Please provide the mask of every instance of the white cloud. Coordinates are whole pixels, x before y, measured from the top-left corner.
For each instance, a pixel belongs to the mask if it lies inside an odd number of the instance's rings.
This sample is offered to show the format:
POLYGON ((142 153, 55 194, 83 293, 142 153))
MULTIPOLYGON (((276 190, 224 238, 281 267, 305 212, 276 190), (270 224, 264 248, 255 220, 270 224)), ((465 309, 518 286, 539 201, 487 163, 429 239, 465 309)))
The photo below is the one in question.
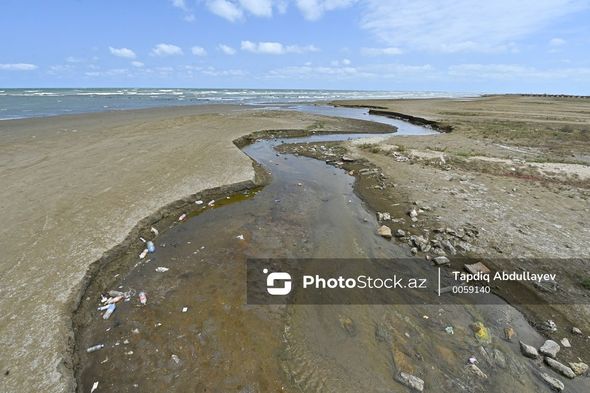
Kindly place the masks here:
POLYGON ((171 0, 172 3, 174 7, 187 11, 185 10, 189 9, 187 8, 185 0, 171 0))
POLYGON ((134 51, 130 49, 126 48, 117 48, 109 47, 110 53, 115 56, 129 59, 133 59, 137 57, 134 51))
POLYGON ((185 12, 184 20, 188 22, 191 22, 195 20, 195 17, 191 10, 187 5, 185 0, 171 0, 172 5, 177 8, 185 12))
POLYGON ((356 67, 342 65, 342 62, 336 62, 339 64, 328 66, 313 66, 307 62, 305 66, 294 66, 279 68, 270 71, 266 74, 266 78, 275 79, 316 79, 331 78, 340 80, 345 79, 369 79, 380 80, 384 79, 405 80, 414 79, 421 80, 434 78, 438 72, 430 65, 381 64, 365 65, 356 67))
POLYGON ((220 44, 218 47, 221 51, 227 55, 234 55, 236 52, 237 51, 233 48, 229 46, 224 44, 220 44))
POLYGON ((504 51, 515 51, 514 41, 533 33, 564 16, 588 7, 590 3, 582 0, 498 0, 475 3, 471 0, 436 1, 428 0, 392 0, 388 1, 376 0, 366 0, 364 13, 361 20, 361 27, 373 33, 380 41, 395 47, 444 52, 477 51, 481 52, 504 51))
POLYGON ((39 67, 37 65, 26 63, 13 63, 11 64, 0 64, 0 70, 13 71, 30 71, 35 70, 39 67))
POLYGON ((163 57, 164 56, 183 55, 183 50, 179 47, 175 45, 163 43, 156 45, 152 50, 152 55, 163 57))
POLYGON ((206 50, 202 47, 198 46, 193 46, 191 49, 192 54, 196 56, 206 56, 207 54, 206 50))
POLYGON ((356 0, 296 0, 296 5, 302 13, 305 19, 314 21, 320 19, 323 15, 326 12, 342 8, 348 7, 352 5, 358 1, 356 0))
POLYGON ((272 0, 239 0, 239 4, 241 5, 243 9, 256 16, 265 17, 272 17, 272 8, 273 4, 272 0))
POLYGON ((243 15, 243 11, 238 5, 233 2, 226 0, 208 0, 207 5, 208 9, 213 13, 232 22, 242 19, 243 15))
POLYGON ((448 68, 448 75, 459 78, 470 80, 516 80, 520 81, 527 80, 553 80, 558 79, 590 81, 590 68, 580 67, 548 69, 539 69, 534 67, 516 64, 460 64, 451 66, 448 68))
POLYGON ((371 56, 384 56, 399 55, 403 53, 404 52, 400 49, 396 47, 386 47, 382 48, 362 48, 360 52, 364 55, 371 56))
POLYGON ((139 61, 132 61, 131 64, 135 67, 140 68, 144 67, 144 63, 139 61))
POLYGON ((205 75, 218 77, 220 76, 235 77, 244 76, 248 74, 246 71, 238 69, 228 69, 220 70, 210 66, 206 68, 200 69, 200 72, 205 75))
POLYGON ((553 38, 549 41, 549 45, 554 47, 559 46, 561 46, 567 43, 566 42, 564 39, 558 38, 553 38))
POLYGON ((241 41, 241 49, 248 52, 260 54, 269 54, 280 55, 290 53, 295 53, 299 54, 309 52, 316 52, 320 50, 312 45, 303 46, 295 45, 284 45, 278 42, 263 42, 241 41))

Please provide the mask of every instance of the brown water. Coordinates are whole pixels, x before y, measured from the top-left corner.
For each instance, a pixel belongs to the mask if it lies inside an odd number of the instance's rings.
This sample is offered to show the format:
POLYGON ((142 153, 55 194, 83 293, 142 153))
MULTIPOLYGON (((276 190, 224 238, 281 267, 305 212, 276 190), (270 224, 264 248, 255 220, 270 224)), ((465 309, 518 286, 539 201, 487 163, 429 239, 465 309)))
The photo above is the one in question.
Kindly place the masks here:
MULTIPOLYGON (((405 392, 409 390, 393 379, 401 370, 425 380, 425 392, 520 392, 550 391, 534 374, 542 367, 520 355, 517 341, 509 343, 501 339, 504 326, 513 326, 522 340, 537 346, 544 341, 511 306, 388 305, 363 306, 327 305, 255 306, 245 304, 245 263, 247 258, 385 258, 411 255, 406 247, 375 236, 377 223, 373 214, 353 192, 353 177, 320 161, 292 155, 277 155, 273 148, 282 141, 258 141, 243 151, 272 173, 272 182, 262 190, 239 197, 240 201, 217 208, 204 208, 200 213, 162 233, 155 240, 157 251, 128 272, 113 279, 121 290, 146 291, 148 304, 142 307, 134 296, 130 302, 122 302, 109 320, 103 320, 97 311, 98 293, 89 292, 80 312, 94 316, 78 331, 77 342, 80 348, 79 391, 89 392, 94 382, 99 382, 98 391, 137 392, 279 392, 405 392), (479 343, 469 326, 476 321, 484 322, 493 337, 491 343, 479 343), (488 379, 475 376, 467 370, 467 358, 475 356, 488 379), (100 343, 106 344, 104 349, 87 355, 82 349, 100 343), (454 326, 453 336, 444 331, 447 326, 454 326), (156 267, 170 268, 164 273, 155 272, 156 267)), ((569 392, 589 392, 588 378, 565 381, 569 392)), ((434 275, 436 271, 422 259, 415 259, 415 266, 403 266, 420 274, 434 275)), ((318 138, 336 140, 351 136, 324 136, 318 138)), ((311 138, 289 139, 289 143, 299 143, 311 138)))

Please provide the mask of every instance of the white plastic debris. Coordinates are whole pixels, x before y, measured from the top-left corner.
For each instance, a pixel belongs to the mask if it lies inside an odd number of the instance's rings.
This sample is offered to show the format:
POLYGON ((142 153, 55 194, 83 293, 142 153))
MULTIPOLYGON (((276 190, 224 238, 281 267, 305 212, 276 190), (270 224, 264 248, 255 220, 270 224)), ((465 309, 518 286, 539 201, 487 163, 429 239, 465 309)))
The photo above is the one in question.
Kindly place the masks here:
POLYGON ((470 358, 469 356, 468 362, 471 364, 475 364, 477 363, 477 359, 473 356, 471 356, 470 358))
POLYGON ((172 360, 177 364, 181 363, 180 362, 180 358, 175 354, 172 354, 171 357, 172 360))
POLYGON ((244 240, 244 235, 241 234, 237 236, 235 237, 240 240, 244 240))
POLYGON ((215 200, 210 200, 212 201, 208 202, 208 206, 213 206, 215 204, 215 200))
POLYGON ((170 268, 162 267, 157 267, 155 270, 156 272, 163 273, 168 271, 169 269, 170 268))
POLYGON ((139 254, 139 258, 142 259, 144 259, 148 253, 148 249, 147 248, 145 249, 139 254))
POLYGON ((115 311, 116 307, 115 303, 112 303, 108 305, 106 311, 103 315, 103 319, 109 319, 113 312, 115 311))
POLYGON ((159 231, 154 227, 152 226, 150 229, 151 232, 154 233, 155 236, 158 236, 159 235, 159 231))
POLYGON ((90 393, 92 393, 98 388, 99 382, 97 381, 95 382, 94 382, 92 387, 90 393))
POLYGON ((202 200, 198 200, 194 202, 198 205, 202 205, 204 202, 202 200))
POLYGON ((188 306, 187 308, 186 306, 182 308, 182 312, 185 313, 188 311, 188 306))
POLYGON ((182 220, 186 219, 187 215, 184 213, 180 215, 178 219, 178 221, 184 221, 182 220))
POLYGON ((454 328, 451 326, 447 326, 445 329, 446 333, 452 335, 454 334, 454 328))

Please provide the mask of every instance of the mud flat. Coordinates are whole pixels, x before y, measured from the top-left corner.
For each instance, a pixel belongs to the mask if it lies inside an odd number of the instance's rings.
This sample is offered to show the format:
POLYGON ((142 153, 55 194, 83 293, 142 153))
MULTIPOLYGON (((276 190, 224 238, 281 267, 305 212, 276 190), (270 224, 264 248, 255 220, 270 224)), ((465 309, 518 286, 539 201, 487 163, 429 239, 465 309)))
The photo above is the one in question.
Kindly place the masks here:
POLYGON ((191 107, 139 110, 0 122, 0 209, 3 220, 0 242, 2 248, 0 301, 1 391, 38 391, 57 392, 73 390, 71 313, 77 306, 82 291, 88 283, 87 276, 110 255, 115 254, 130 233, 136 233, 152 222, 163 219, 182 208, 189 197, 206 190, 213 194, 252 188, 256 181, 256 173, 251 160, 239 150, 233 141, 255 131, 298 130, 301 134, 316 131, 353 131, 379 128, 360 121, 347 121, 291 112, 248 110, 238 106, 201 106, 191 107))
POLYGON ((417 251, 417 255, 424 257, 466 255, 483 259, 492 269, 549 272, 557 274, 557 283, 525 284, 519 293, 501 293, 507 301, 516 305, 545 337, 559 341, 566 337, 573 345, 562 353, 571 360, 589 359, 590 295, 590 231, 587 224, 590 214, 590 104, 586 98, 565 97, 492 96, 483 98, 465 99, 340 101, 333 104, 341 106, 376 108, 380 113, 408 119, 423 119, 451 131, 437 136, 397 136, 329 145, 322 151, 317 145, 293 147, 286 150, 326 160, 332 155, 347 155, 355 161, 341 163, 342 167, 353 172, 357 180, 356 190, 375 211, 389 213, 392 219, 383 223, 407 233, 399 239, 415 248, 410 236, 421 236, 428 240, 428 252, 417 251), (545 329, 547 320, 554 320, 559 328, 553 332, 545 329), (581 336, 571 332, 574 327, 586 330, 581 336), (407 213, 414 209, 418 214, 414 222, 407 213))

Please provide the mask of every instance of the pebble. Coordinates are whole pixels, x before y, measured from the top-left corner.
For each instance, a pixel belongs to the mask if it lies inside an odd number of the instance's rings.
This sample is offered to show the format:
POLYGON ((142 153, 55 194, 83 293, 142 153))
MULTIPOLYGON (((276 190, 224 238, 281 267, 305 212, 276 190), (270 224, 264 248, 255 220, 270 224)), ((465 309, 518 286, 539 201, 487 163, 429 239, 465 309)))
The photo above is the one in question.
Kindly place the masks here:
POLYGON ((537 359, 539 355, 537 349, 534 347, 526 344, 521 341, 519 341, 520 348, 523 355, 526 357, 533 359, 537 359))
POLYGON ((545 373, 541 373, 540 375, 539 373, 540 378, 544 380, 552 389, 553 390, 558 391, 562 391, 565 387, 563 383, 559 380, 545 373))
POLYGON ((570 362, 569 365, 576 375, 581 375, 585 374, 588 370, 589 368, 588 364, 581 362, 578 363, 570 362))
POLYGON ((574 371, 569 367, 565 365, 550 357, 545 357, 545 363, 550 367, 556 371, 567 377, 571 379, 575 378, 576 375, 574 371))
POLYGON ((406 233, 405 231, 401 229, 397 229, 395 232, 395 236, 398 237, 403 237, 407 234, 406 233))
POLYGON ((560 350, 560 347, 558 343, 552 340, 546 340, 544 344, 539 348, 539 352, 544 355, 548 356, 552 358, 555 358, 560 350))
POLYGON ((385 238, 390 239, 392 238, 392 235, 391 228, 385 225, 383 225, 377 229, 377 234, 385 238))
POLYGON ((450 259, 445 256, 437 256, 439 257, 435 257, 433 260, 436 265, 443 265, 450 264, 450 259))
POLYGON ((560 341, 562 346, 566 348, 570 348, 571 347, 571 343, 569 342, 568 338, 564 338, 560 341))
POLYGON ((402 384, 415 390, 421 392, 423 392, 424 388, 424 381, 421 379, 417 377, 410 374, 403 372, 401 372, 397 375, 396 380, 402 384))
POLYGON ((576 327, 572 327, 572 332, 573 334, 582 335, 582 331, 578 328, 576 327))

